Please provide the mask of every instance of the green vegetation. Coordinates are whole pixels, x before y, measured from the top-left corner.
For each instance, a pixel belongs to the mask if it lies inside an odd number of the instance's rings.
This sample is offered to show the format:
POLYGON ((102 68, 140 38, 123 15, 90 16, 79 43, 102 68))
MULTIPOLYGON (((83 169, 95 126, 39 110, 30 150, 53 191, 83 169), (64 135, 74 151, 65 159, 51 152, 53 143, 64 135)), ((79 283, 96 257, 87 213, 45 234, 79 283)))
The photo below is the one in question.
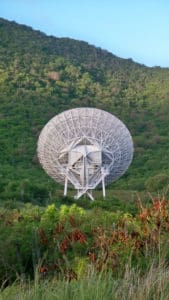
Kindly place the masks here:
POLYGON ((36 146, 39 133, 49 119, 63 110, 80 106, 91 106, 107 110, 119 117, 128 127, 134 139, 135 149, 134 161, 128 172, 116 183, 112 185, 113 189, 121 189, 140 191, 146 189, 151 191, 166 188, 168 184, 169 170, 168 166, 169 148, 169 101, 168 97, 169 75, 169 69, 163 69, 158 67, 150 68, 136 63, 129 59, 121 59, 106 51, 83 42, 65 38, 56 38, 31 29, 26 26, 0 19, 0 142, 1 153, 0 160, 1 167, 0 174, 0 196, 2 200, 32 201, 34 203, 43 203, 49 199, 49 195, 55 194, 57 185, 49 179, 38 163, 36 155, 36 146), (158 184, 153 184, 157 178, 158 184))
POLYGON ((1 290, 0 299, 138 299, 168 299, 169 287, 168 282, 169 276, 168 265, 169 201, 168 203, 169 173, 168 161, 169 153, 169 70, 158 67, 150 68, 136 63, 129 59, 121 59, 106 51, 83 42, 70 39, 47 36, 26 26, 0 19, 0 178, 0 276, 1 290), (48 177, 39 164, 36 154, 36 146, 39 133, 48 120, 63 110, 81 106, 98 107, 114 114, 126 124, 133 136, 135 147, 135 155, 132 165, 122 178, 108 187, 106 200, 102 199, 99 191, 95 191, 95 203, 83 198, 76 202, 72 197, 74 192, 69 190, 69 197, 62 197, 62 188, 48 177), (166 199, 159 196, 155 198, 154 193, 159 194, 166 194, 166 199))
POLYGON ((75 204, 69 205, 63 205, 58 209, 53 203, 45 208, 28 204, 20 206, 14 209, 0 208, 0 265, 1 299, 70 299, 71 294, 73 299, 87 299, 124 299, 127 294, 129 299, 135 299, 137 294, 139 300, 144 294, 144 299, 168 299, 169 286, 168 282, 169 276, 168 264, 169 252, 168 247, 169 219, 169 202, 163 197, 153 199, 151 205, 145 207, 139 200, 138 204, 139 208, 138 213, 134 215, 120 211, 112 212, 96 207, 89 210, 85 210, 75 204))
POLYGON ((156 267, 152 265, 144 277, 136 270, 130 269, 126 265, 126 271, 123 278, 117 279, 112 278, 111 273, 103 274, 97 274, 93 269, 89 270, 85 278, 81 278, 79 281, 74 280, 70 282, 53 279, 52 281, 44 280, 46 281, 39 281, 37 277, 36 281, 32 284, 25 284, 22 282, 11 286, 5 289, 0 295, 2 300, 41 300, 67 300, 72 299, 77 300, 81 299, 88 300, 92 299, 103 300, 116 300, 123 299, 134 300, 136 299, 141 300, 143 299, 148 300, 153 299, 158 300, 162 299, 169 300, 169 271, 163 266, 156 267))

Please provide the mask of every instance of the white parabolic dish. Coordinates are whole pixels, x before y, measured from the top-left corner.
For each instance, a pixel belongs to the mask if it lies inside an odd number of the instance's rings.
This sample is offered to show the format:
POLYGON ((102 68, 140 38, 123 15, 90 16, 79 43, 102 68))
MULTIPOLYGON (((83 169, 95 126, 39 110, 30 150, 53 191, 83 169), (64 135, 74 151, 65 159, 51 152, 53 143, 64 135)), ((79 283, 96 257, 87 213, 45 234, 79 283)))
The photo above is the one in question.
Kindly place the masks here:
POLYGON ((39 137, 38 144, 38 155, 40 162, 47 173, 56 181, 64 185, 64 195, 67 195, 67 186, 71 185, 77 190, 77 194, 76 198, 79 198, 86 193, 93 201, 91 190, 95 189, 97 185, 102 185, 103 191, 103 196, 105 196, 105 185, 116 180, 125 173, 132 160, 133 154, 133 143, 132 138, 128 129, 118 118, 111 114, 102 110, 94 108, 76 108, 62 112, 54 117, 44 126, 39 137))

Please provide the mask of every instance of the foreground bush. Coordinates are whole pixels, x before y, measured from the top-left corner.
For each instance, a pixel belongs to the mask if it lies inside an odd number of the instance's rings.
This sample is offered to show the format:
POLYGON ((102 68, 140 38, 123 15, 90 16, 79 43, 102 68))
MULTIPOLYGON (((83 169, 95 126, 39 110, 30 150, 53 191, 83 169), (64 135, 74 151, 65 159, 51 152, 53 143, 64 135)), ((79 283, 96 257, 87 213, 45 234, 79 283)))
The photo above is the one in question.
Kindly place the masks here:
POLYGON ((19 209, 7 210, 9 209, 1 209, 0 216, 0 233, 1 237, 0 244, 0 280, 2 285, 5 282, 7 286, 19 278, 33 279, 37 271, 42 279, 48 279, 53 278, 66 281, 79 280, 86 276, 89 268, 94 268, 96 272, 111 272, 114 279, 121 278, 124 276, 126 263, 130 262, 131 267, 137 267, 142 274, 146 273, 152 262, 152 256, 154 264, 159 265, 162 259, 168 264, 169 253, 168 246, 169 220, 169 203, 165 198, 152 200, 152 205, 145 207, 139 201, 139 213, 135 216, 121 212, 110 212, 96 207, 88 212, 74 204, 70 206, 62 205, 58 210, 53 203, 46 208, 35 206, 28 204, 19 209))

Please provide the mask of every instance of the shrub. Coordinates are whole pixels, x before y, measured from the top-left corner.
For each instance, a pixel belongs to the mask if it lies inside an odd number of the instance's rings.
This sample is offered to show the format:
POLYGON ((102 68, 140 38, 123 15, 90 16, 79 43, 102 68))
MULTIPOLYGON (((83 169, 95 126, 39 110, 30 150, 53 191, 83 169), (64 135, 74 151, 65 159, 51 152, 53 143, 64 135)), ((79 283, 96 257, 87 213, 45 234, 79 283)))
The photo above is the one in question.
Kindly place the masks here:
POLYGON ((156 191, 161 190, 167 187, 168 185, 169 187, 169 175, 164 173, 161 173, 156 175, 152 177, 151 177, 146 181, 145 185, 147 190, 152 191, 156 191))

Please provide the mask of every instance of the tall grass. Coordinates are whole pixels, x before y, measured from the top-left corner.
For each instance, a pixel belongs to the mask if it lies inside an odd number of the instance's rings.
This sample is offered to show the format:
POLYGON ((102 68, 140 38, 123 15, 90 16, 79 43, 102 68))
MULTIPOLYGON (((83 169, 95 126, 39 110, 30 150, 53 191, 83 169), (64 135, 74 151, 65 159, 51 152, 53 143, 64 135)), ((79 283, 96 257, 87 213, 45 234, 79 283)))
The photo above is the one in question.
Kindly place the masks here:
POLYGON ((107 273, 96 273, 93 268, 89 270, 87 275, 78 280, 72 280, 71 282, 58 280, 54 278, 51 280, 43 280, 38 277, 32 283, 24 283, 22 282, 16 283, 2 290, 0 294, 0 300, 50 300, 54 299, 59 300, 94 300, 127 300, 169 300, 169 269, 162 265, 156 266, 152 264, 148 271, 143 276, 139 270, 131 269, 126 265, 126 270, 123 278, 113 279, 111 272, 107 273))

